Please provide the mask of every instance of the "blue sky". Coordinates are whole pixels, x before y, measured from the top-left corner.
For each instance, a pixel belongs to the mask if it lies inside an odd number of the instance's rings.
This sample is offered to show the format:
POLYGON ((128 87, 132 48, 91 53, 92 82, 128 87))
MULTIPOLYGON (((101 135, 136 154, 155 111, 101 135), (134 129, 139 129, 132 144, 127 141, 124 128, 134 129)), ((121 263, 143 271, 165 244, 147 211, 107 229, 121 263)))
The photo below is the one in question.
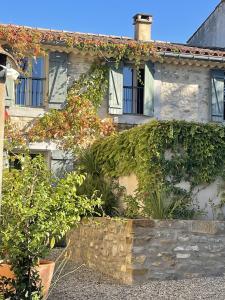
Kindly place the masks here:
POLYGON ((185 42, 190 36, 205 19, 221 0, 131 0, 67 0, 62 1, 56 0, 39 0, 34 2, 30 0, 11 0, 9 1, 2 1, 1 6, 1 11, 0 22, 56 29, 61 29, 75 31, 118 35, 133 36, 132 16, 138 12, 153 14, 154 19, 153 30, 153 39, 177 42, 185 42))

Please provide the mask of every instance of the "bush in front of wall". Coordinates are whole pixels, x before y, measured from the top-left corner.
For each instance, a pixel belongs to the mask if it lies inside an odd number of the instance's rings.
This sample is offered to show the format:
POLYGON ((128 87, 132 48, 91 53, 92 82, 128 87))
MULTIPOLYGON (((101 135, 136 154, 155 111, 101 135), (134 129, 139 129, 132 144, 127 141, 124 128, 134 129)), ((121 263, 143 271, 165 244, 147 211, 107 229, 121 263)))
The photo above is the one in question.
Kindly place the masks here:
POLYGON ((92 152, 88 149, 80 153, 79 161, 79 165, 81 172, 86 174, 85 180, 82 184, 78 189, 78 194, 85 195, 90 198, 94 190, 97 197, 101 197, 102 203, 101 209, 97 212, 100 214, 106 214, 110 216, 114 216, 118 214, 118 204, 119 200, 123 193, 123 189, 118 185, 117 181, 112 179, 113 178, 108 178, 102 174, 96 163, 95 158, 92 152))
MULTIPOLYGON (((171 191, 173 198, 185 193, 185 202, 190 208, 191 194, 194 188, 201 184, 208 184, 214 181, 218 176, 225 177, 225 127, 215 124, 204 124, 192 122, 180 121, 159 121, 153 120, 151 122, 100 140, 94 143, 90 150, 100 173, 104 176, 115 178, 122 176, 127 176, 134 173, 137 177, 139 182, 138 190, 147 209, 148 205, 148 199, 152 198, 152 193, 160 193, 161 186, 164 186, 171 191), (190 188, 189 192, 182 188, 182 182, 188 182, 190 188)), ((149 208, 149 216, 154 215, 149 208)), ((180 217, 184 218, 181 213, 180 217)))
POLYGON ((168 187, 162 185, 149 192, 147 196, 146 193, 140 192, 137 191, 134 196, 128 195, 124 195, 123 200, 125 205, 124 216, 130 218, 136 218, 149 217, 160 220, 165 219, 191 219, 195 216, 203 213, 196 204, 193 203, 190 198, 190 195, 184 191, 176 191, 176 193, 168 187))
POLYGON ((82 195, 78 195, 77 190, 79 186, 83 183, 85 177, 74 172, 70 173, 63 179, 54 179, 47 167, 42 156, 38 156, 33 159, 28 156, 19 156, 21 166, 21 170, 16 170, 6 171, 4 175, 2 205, 1 228, 0 234, 1 240, 0 251, 1 249, 1 256, 6 262, 10 264, 12 270, 15 275, 15 279, 7 282, 6 286, 5 297, 8 299, 29 299, 43 299, 41 279, 36 268, 39 264, 39 260, 47 254, 50 248, 54 246, 55 240, 62 238, 71 227, 77 225, 83 216, 93 213, 96 206, 100 206, 101 202, 100 198, 94 197, 88 198, 82 195))

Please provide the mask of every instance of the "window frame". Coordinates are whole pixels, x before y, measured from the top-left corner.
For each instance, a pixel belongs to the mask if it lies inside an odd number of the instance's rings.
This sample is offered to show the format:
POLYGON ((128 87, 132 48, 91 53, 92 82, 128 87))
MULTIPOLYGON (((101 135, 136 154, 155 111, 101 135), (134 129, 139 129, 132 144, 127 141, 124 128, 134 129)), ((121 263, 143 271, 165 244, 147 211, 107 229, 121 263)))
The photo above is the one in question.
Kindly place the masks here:
POLYGON ((131 115, 144 116, 144 99, 145 79, 145 65, 143 64, 142 63, 139 69, 139 70, 143 70, 143 84, 140 82, 138 83, 137 70, 134 65, 129 63, 125 63, 123 67, 123 114, 126 115, 131 115), (132 106, 131 104, 132 111, 130 112, 126 112, 125 109, 125 99, 124 95, 125 91, 124 89, 127 88, 131 88, 132 90, 132 106), (124 77, 124 68, 130 68, 132 73, 132 85, 130 86, 125 85, 124 82, 125 82, 124 77), (140 113, 138 111, 138 89, 141 88, 142 90, 142 108, 139 107, 140 113), (142 85, 140 87, 139 84, 139 83, 142 85))
POLYGON ((25 88, 24 99, 24 104, 21 104, 17 103, 17 92, 18 84, 16 85, 15 92, 15 105, 18 107, 23 107, 40 108, 44 108, 47 106, 48 98, 48 76, 49 68, 48 59, 48 55, 44 55, 46 56, 40 56, 43 60, 43 73, 42 77, 38 77, 38 79, 43 80, 43 91, 42 93, 43 97, 41 105, 32 105, 32 89, 33 91, 32 84, 32 79, 35 78, 32 73, 33 67, 33 58, 28 58, 28 70, 26 75, 22 74, 19 79, 25 79, 25 85, 24 90, 25 88))

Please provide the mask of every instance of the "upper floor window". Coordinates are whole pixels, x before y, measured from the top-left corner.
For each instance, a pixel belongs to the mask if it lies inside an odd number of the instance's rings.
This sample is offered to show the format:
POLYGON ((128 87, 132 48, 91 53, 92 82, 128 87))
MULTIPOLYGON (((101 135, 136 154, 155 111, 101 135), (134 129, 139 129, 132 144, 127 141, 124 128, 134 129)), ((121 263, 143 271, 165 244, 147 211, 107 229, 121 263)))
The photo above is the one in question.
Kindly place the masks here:
POLYGON ((153 62, 149 61, 142 64, 144 65, 137 71, 133 66, 129 65, 124 65, 122 62, 118 67, 112 64, 109 71, 109 113, 113 115, 134 114, 148 116, 152 117, 154 112, 154 67, 153 62))
POLYGON ((144 111, 144 79, 145 81, 144 69, 137 70, 128 66, 126 66, 123 70, 123 113, 126 114, 138 114, 142 115, 144 111))
POLYGON ((16 102, 15 100, 16 105, 36 107, 41 107, 44 103, 44 97, 46 77, 45 74, 45 62, 43 57, 39 57, 35 59, 27 59, 27 58, 23 60, 23 67, 25 75, 20 75, 19 82, 16 88, 16 102))

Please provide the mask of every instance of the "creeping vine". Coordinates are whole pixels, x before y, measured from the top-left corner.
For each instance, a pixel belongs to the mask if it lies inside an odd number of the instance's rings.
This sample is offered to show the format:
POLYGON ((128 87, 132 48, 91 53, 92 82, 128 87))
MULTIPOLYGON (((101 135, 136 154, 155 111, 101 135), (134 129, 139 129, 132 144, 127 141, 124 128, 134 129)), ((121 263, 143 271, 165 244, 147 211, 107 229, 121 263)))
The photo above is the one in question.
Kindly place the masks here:
POLYGON ((75 49, 85 52, 92 52, 98 57, 103 58, 108 61, 113 61, 117 66, 121 60, 132 60, 137 68, 139 69, 141 57, 158 56, 157 51, 155 48, 154 43, 147 43, 134 41, 129 39, 125 40, 105 38, 95 38, 90 35, 79 35, 79 34, 47 30, 40 30, 31 28, 12 25, 0 25, 0 40, 4 41, 5 45, 15 56, 19 60, 27 56, 34 56, 34 57, 45 54, 46 45, 56 46, 60 45, 72 50, 75 49))
POLYGON ((173 190, 173 193, 186 195, 191 197, 193 190, 199 185, 212 183, 219 177, 225 178, 225 127, 215 124, 204 124, 182 121, 157 121, 155 120, 148 123, 98 141, 94 143, 91 149, 93 159, 103 175, 112 178, 116 178, 122 176, 127 176, 134 173, 137 176, 139 184, 138 189, 143 198, 147 198, 152 191, 157 191, 163 185, 173 190), (188 182, 190 186, 189 190, 182 188, 182 182, 188 182))

